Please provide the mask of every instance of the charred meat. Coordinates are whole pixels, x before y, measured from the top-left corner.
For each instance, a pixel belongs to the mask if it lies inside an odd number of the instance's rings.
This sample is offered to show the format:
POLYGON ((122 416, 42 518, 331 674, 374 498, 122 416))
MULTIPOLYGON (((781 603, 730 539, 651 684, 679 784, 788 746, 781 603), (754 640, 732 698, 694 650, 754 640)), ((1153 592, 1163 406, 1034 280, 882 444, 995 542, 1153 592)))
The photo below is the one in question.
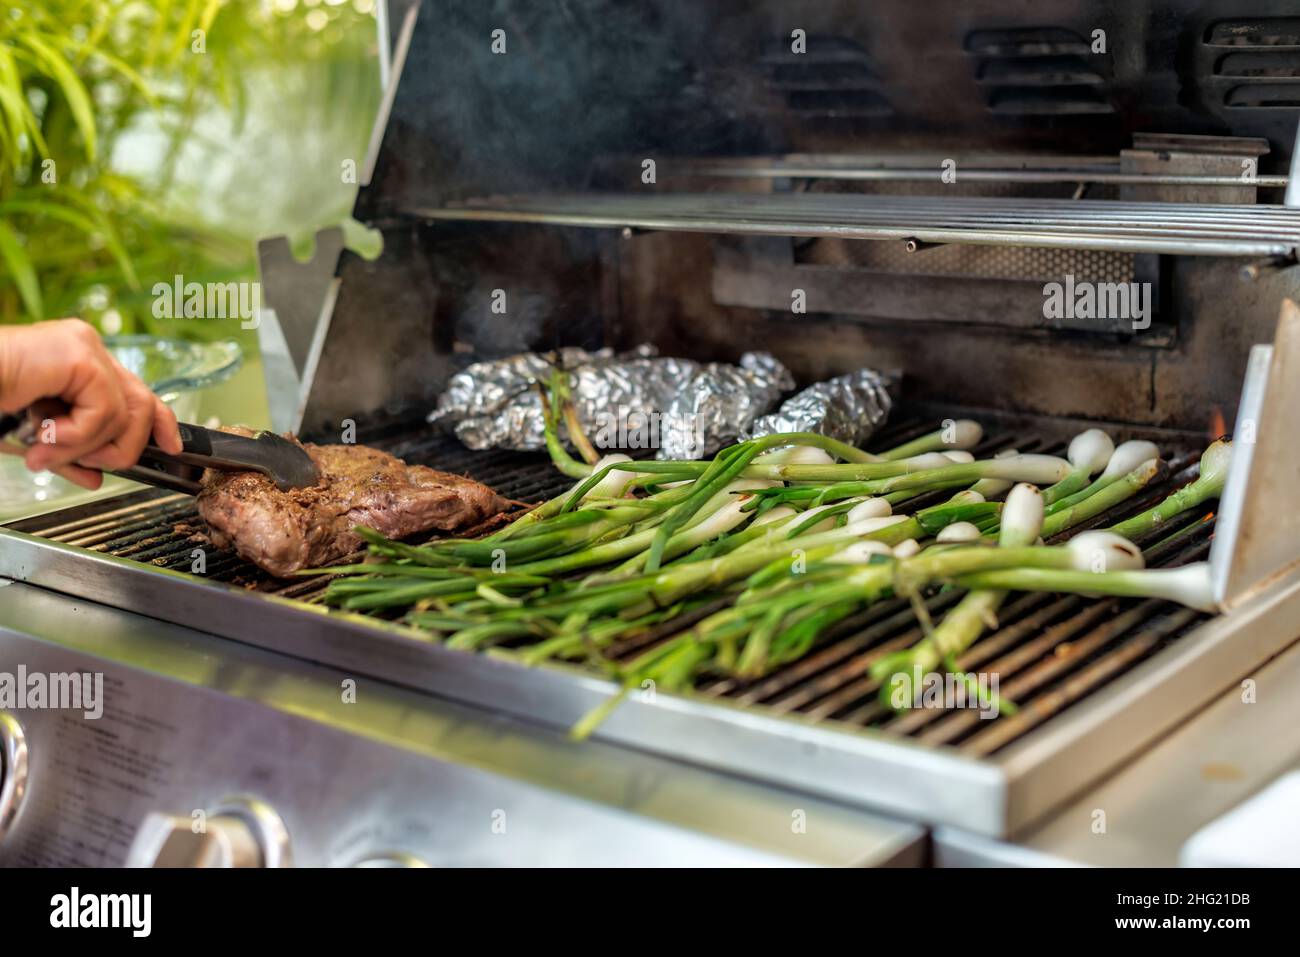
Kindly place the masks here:
POLYGON ((281 492, 268 477, 256 472, 221 472, 210 470, 204 475, 197 504, 216 546, 229 548, 273 575, 285 577, 300 569, 324 565, 359 549, 363 540, 352 531, 355 525, 366 525, 393 539, 431 530, 453 531, 475 526, 508 507, 490 488, 472 480, 419 465, 408 465, 389 454, 363 445, 303 445, 321 472, 318 486, 281 492))

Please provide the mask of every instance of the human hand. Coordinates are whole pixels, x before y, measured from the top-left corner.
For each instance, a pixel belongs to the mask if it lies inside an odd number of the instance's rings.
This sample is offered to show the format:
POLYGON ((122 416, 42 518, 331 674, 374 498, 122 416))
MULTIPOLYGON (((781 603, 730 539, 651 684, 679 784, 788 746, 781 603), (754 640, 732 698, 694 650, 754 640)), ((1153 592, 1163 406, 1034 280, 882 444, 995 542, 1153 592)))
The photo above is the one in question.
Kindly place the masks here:
POLYGON ((34 406, 45 417, 36 442, 24 453, 26 467, 34 471, 49 469, 83 487, 97 489, 102 481, 101 469, 118 470, 133 466, 152 435, 157 446, 172 454, 182 451, 175 415, 140 379, 129 372, 109 353, 93 327, 79 319, 61 319, 26 325, 0 326, 0 413, 12 413, 34 406))

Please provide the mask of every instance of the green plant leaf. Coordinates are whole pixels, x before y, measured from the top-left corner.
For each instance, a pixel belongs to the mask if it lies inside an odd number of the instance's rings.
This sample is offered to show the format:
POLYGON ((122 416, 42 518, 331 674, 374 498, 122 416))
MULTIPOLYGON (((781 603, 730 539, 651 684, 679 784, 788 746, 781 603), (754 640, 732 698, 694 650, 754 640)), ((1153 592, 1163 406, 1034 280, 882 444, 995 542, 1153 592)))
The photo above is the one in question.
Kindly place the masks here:
POLYGON ((88 218, 95 223, 104 240, 105 246, 117 261, 122 272, 131 288, 138 288, 139 281, 136 271, 120 237, 112 222, 96 202, 78 190, 67 190, 60 194, 61 198, 78 206, 88 218))
MULTIPOLYGON (((96 209, 92 209, 89 216, 60 203, 44 200, 16 199, 0 203, 0 213, 25 213, 35 216, 44 216, 64 222, 88 235, 101 237, 105 247, 114 258, 131 288, 138 288, 139 281, 127 251, 113 229, 109 220, 96 209)), ((63 194, 70 198, 72 193, 63 194)))
POLYGON ((39 281, 32 263, 17 235, 5 222, 0 221, 0 257, 6 264, 10 272, 28 313, 34 319, 38 320, 44 318, 44 312, 39 281))
POLYGON ((212 24, 221 8, 223 4, 224 0, 207 0, 199 20, 199 28, 206 32, 211 29, 212 24))
POLYGON ((182 54, 191 41, 191 35, 199 16, 199 0, 187 0, 185 14, 174 38, 170 57, 173 62, 182 54))
POLYGON ((155 17, 151 31, 147 51, 144 62, 144 67, 147 73, 156 64, 158 55, 166 29, 171 17, 172 0, 159 0, 155 5, 155 17))
POLYGON ((88 43, 71 38, 63 40, 65 47, 79 51, 87 58, 101 60, 125 79, 133 86, 137 88, 151 108, 158 109, 160 104, 157 96, 140 74, 123 60, 99 48, 92 47, 88 43))
POLYGON ((88 159, 93 162, 96 155, 96 130, 94 112, 90 97, 84 85, 66 58, 56 49, 33 33, 20 34, 20 39, 36 56, 50 77, 58 84, 71 110, 74 121, 82 137, 88 159))
POLYGON ((41 156, 48 156, 48 150, 38 121, 28 103, 15 61, 9 49, 0 43, 0 110, 5 116, 9 130, 8 139, 10 143, 10 166, 16 166, 23 160, 19 147, 19 138, 25 129, 41 156))

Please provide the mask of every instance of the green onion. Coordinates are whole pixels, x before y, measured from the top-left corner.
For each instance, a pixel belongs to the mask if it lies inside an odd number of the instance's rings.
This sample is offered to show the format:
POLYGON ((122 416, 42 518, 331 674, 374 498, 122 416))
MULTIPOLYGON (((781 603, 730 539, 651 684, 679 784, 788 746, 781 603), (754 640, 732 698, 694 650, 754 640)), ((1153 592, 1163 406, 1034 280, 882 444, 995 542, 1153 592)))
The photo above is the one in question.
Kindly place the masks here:
POLYGON ((1116 482, 1146 461, 1159 458, 1159 450, 1152 442, 1141 440, 1131 440, 1123 443, 1114 450, 1101 475, 1088 486, 1073 494, 1057 499, 1049 504, 1047 511, 1049 516, 1055 512, 1078 503, 1116 482))
POLYGON ((1047 505, 1076 492, 1087 486, 1092 475, 1103 470, 1115 451, 1114 443, 1106 433, 1097 429, 1089 429, 1075 436, 1068 447, 1067 458, 1073 467, 1070 474, 1043 492, 1043 501, 1047 505))
POLYGON ((1149 531, 1172 518, 1202 504, 1206 501, 1220 497, 1226 480, 1231 458, 1231 442, 1224 440, 1219 440, 1210 445, 1201 457, 1199 475, 1195 481, 1173 493, 1156 506, 1113 526, 1111 530, 1130 539, 1149 531))

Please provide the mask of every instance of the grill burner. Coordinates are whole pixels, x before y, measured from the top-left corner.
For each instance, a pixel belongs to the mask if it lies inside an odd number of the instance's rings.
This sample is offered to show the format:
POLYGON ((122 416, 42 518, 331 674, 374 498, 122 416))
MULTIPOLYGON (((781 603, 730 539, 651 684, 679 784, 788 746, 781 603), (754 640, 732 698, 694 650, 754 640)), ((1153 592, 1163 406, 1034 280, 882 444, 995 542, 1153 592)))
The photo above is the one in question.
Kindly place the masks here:
MULTIPOLYGON (((982 721, 974 709, 920 709, 893 716, 877 702, 878 684, 867 676, 871 666, 881 656, 915 643, 923 636, 910 604, 900 598, 880 602, 829 631, 809 655, 751 683, 707 677, 695 689, 700 696, 770 713, 852 728, 868 727, 931 745, 949 745, 973 756, 987 756, 1007 746, 1191 630, 1208 616, 1165 602, 1028 594, 1011 599, 1000 612, 998 629, 989 632, 957 661, 961 669, 999 674, 1002 695, 1021 707, 1014 716, 982 721)), ((190 497, 149 490, 96 505, 17 522, 11 528, 39 537, 175 571, 189 572, 201 524, 190 497)), ((471 475, 511 499, 537 501, 557 495, 573 483, 555 471, 545 456, 531 453, 468 451, 454 440, 418 429, 367 439, 404 460, 471 475)), ((288 582, 275 579, 229 552, 212 552, 209 546, 204 578, 299 601, 318 601, 328 576, 288 582)), ((1052 540, 1053 544, 1087 528, 1104 527, 1145 509, 1194 477, 1200 447, 1187 439, 1172 448, 1167 435, 1157 438, 1169 465, 1169 477, 1118 507, 1052 540)), ((1176 566, 1207 557, 1214 520, 1198 514, 1168 526, 1140 541, 1150 566, 1176 566)), ((1006 448, 1063 455, 1070 428, 1049 420, 1014 432, 992 428, 975 454, 984 458, 1006 448)), ((709 607, 660 629, 618 642, 605 652, 612 661, 625 661, 715 610, 709 607)), ((934 417, 915 418, 881 432, 871 444, 885 449, 933 429, 934 417)), ((956 602, 958 592, 933 593, 925 602, 933 619, 956 602)), ((936 493, 908 504, 920 509, 952 493, 936 493)), ((498 648, 498 653, 528 646, 525 640, 498 648)), ((971 413, 987 423, 988 414, 971 413)))

